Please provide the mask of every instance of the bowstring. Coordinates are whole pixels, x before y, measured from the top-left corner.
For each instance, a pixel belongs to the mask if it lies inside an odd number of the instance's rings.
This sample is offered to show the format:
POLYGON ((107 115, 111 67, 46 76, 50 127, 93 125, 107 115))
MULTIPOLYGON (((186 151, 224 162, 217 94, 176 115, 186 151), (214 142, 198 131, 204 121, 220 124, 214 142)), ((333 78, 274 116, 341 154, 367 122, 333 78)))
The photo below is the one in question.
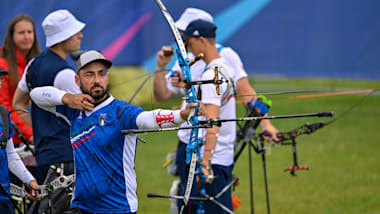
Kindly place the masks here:
POLYGON ((371 91, 349 107, 348 109, 341 114, 335 118, 325 123, 325 126, 329 125, 340 119, 344 117, 351 112, 367 99, 369 97, 376 92, 380 90, 380 89, 374 89, 371 91))

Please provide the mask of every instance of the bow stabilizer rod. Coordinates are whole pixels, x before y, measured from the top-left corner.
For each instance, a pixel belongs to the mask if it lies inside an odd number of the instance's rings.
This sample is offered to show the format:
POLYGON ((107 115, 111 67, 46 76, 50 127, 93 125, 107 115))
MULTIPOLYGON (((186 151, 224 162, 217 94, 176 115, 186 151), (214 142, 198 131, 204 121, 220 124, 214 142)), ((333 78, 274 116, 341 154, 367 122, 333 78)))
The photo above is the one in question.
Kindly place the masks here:
POLYGON ((248 117, 237 118, 227 119, 217 119, 203 120, 199 121, 199 125, 186 127, 173 127, 169 128, 147 129, 136 129, 122 130, 122 134, 125 135, 134 134, 147 133, 154 132, 171 131, 175 131, 184 129, 203 128, 210 128, 214 125, 219 126, 221 126, 223 122, 244 121, 260 120, 265 119, 283 119, 290 118, 311 117, 331 117, 335 116, 335 112, 331 111, 329 112, 322 112, 312 113, 300 114, 286 115, 270 116, 248 117))

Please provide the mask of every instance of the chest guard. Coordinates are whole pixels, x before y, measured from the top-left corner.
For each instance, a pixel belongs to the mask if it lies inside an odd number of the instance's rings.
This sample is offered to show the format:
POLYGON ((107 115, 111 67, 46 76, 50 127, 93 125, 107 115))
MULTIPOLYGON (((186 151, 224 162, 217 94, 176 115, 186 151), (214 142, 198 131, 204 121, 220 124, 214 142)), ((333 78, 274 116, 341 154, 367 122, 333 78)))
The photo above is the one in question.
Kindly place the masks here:
MULTIPOLYGON (((220 75, 219 79, 223 80, 222 81, 227 83, 227 89, 222 95, 221 106, 225 105, 230 99, 236 95, 236 92, 235 87, 233 81, 227 71, 223 66, 213 65, 214 66, 207 67, 204 72, 205 72, 208 70, 213 70, 213 71, 217 70, 218 74, 220 75)), ((197 92, 198 91, 197 95, 197 99, 200 100, 202 99, 201 92, 201 88, 198 84, 196 87, 197 92)), ((201 78, 202 74, 201 76, 198 78, 201 78)))

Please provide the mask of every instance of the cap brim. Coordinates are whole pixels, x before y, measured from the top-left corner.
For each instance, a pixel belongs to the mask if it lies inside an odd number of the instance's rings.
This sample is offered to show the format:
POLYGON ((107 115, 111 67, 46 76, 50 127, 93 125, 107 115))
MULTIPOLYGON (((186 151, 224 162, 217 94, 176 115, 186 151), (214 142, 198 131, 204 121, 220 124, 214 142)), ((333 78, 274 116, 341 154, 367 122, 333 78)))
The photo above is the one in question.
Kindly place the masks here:
POLYGON ((184 33, 182 36, 182 40, 184 41, 190 38, 191 37, 193 36, 191 35, 189 35, 184 33))
POLYGON ((100 59, 99 61, 103 62, 105 65, 107 69, 111 67, 112 66, 112 62, 106 59, 100 59))
POLYGON ((1 68, 0 69, 0 76, 8 75, 8 72, 1 68))

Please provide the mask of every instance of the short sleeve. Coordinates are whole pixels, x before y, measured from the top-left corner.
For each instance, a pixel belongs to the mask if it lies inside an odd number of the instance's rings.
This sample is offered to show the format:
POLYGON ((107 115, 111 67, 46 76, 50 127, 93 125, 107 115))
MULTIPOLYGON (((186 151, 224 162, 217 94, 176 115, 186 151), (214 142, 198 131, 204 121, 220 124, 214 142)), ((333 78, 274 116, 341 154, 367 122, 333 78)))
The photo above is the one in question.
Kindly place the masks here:
POLYGON ((222 57, 228 64, 233 70, 233 73, 232 78, 236 86, 236 82, 240 79, 248 76, 244 68, 244 66, 241 59, 237 53, 235 51, 228 47, 227 47, 221 50, 220 54, 222 57))
POLYGON ((117 106, 116 113, 118 122, 119 121, 121 121, 122 125, 122 128, 127 130, 130 129, 138 129, 136 122, 137 116, 141 113, 145 111, 140 107, 134 105, 130 105, 130 104, 124 102, 117 106))
POLYGON ((29 89, 26 82, 26 75, 28 67, 28 66, 26 67, 21 79, 18 83, 18 88, 24 92, 29 92, 29 89))
POLYGON ((79 87, 75 82, 75 72, 71 69, 66 68, 66 69, 61 70, 56 76, 54 80, 54 87, 63 90, 72 94, 76 94, 81 93, 81 91, 79 87))

